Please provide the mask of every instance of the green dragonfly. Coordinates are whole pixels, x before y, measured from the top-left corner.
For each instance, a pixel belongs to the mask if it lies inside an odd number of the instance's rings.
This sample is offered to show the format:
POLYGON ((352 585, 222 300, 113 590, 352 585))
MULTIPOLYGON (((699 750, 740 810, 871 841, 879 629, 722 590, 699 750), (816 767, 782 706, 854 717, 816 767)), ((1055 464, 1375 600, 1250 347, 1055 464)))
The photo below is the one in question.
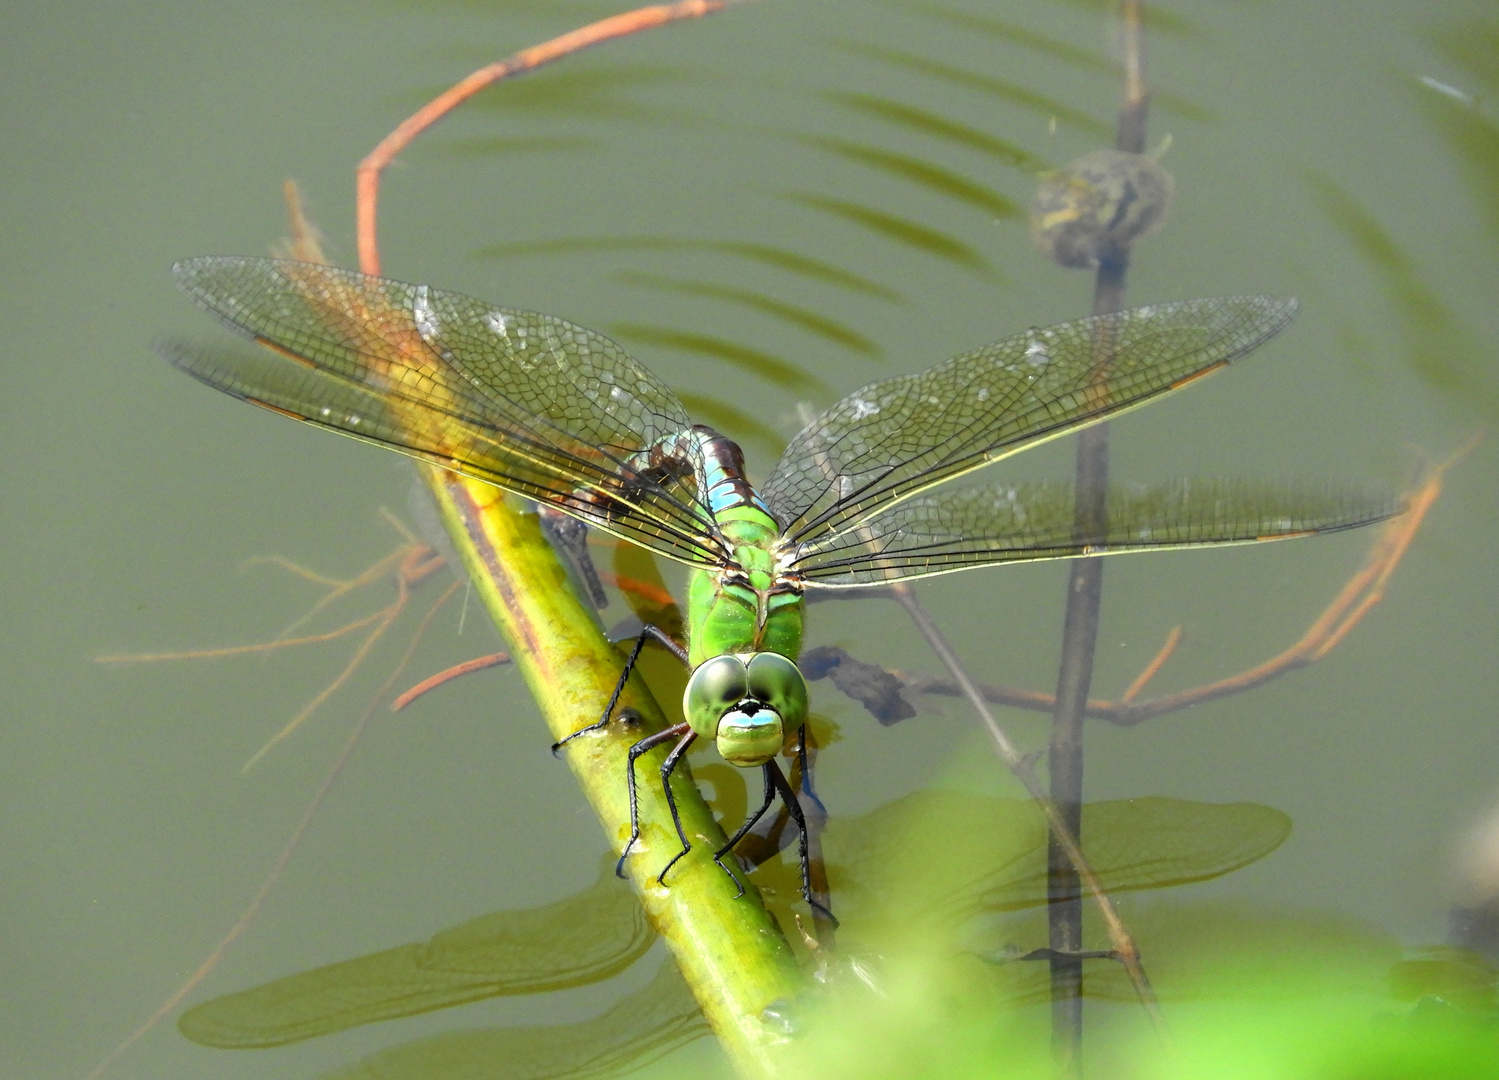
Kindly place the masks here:
MULTIPOLYGON (((776 757, 794 736, 802 753, 809 692, 799 668, 805 590, 870 587, 998 563, 1257 541, 1342 530, 1397 513, 1396 502, 1327 489, 1286 490, 1236 482, 1195 481, 1109 492, 1106 520, 1089 531, 1079 529, 1070 485, 1037 483, 937 488, 963 474, 1169 393, 1250 351, 1287 325, 1296 302, 1267 296, 1237 296, 1160 304, 1021 333, 926 370, 865 385, 818 415, 793 438, 766 484, 756 490, 745 477, 741 450, 725 436, 692 421, 673 392, 611 340, 559 318, 317 264, 259 258, 205 257, 177 263, 174 278, 201 307, 270 350, 242 357, 171 348, 167 359, 207 385, 281 414, 388 448, 500 487, 691 568, 686 644, 645 626, 601 718, 569 738, 610 724, 627 675, 647 640, 657 640, 692 670, 683 699, 685 722, 639 740, 628 753, 632 832, 620 866, 640 837, 634 766, 641 753, 675 740, 661 771, 663 785, 696 738, 712 738, 727 762, 763 771, 764 802, 713 859, 733 878, 722 859, 780 797, 801 830, 803 896, 812 903, 803 814, 776 757)), ((667 784, 666 794, 682 845, 657 880, 691 849, 667 784)))

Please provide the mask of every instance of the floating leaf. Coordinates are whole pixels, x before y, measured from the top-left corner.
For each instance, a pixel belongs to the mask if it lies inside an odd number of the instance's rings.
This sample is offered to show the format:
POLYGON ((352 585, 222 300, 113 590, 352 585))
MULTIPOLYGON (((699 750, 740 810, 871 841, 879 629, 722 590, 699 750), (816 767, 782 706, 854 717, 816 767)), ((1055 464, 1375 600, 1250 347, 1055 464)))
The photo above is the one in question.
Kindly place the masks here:
POLYGON ((628 885, 614 877, 614 858, 606 859, 597 883, 582 893, 540 908, 490 913, 438 934, 426 943, 406 945, 280 979, 260 987, 215 999, 187 1011, 178 1022, 183 1035, 196 1042, 225 1049, 277 1046, 381 1020, 412 1015, 492 997, 533 993, 579 986, 609 978, 629 967, 656 939, 628 885))
POLYGON ((1445 138, 1467 175, 1472 190, 1483 206, 1490 234, 1499 239, 1499 125, 1469 105, 1448 98, 1424 94, 1419 100, 1425 111, 1445 138))
POLYGON ((1111 75, 1116 73, 1119 66, 1116 61, 1092 51, 1052 38, 1016 24, 987 15, 941 7, 934 4, 917 2, 901 5, 913 10, 948 23, 966 31, 981 33, 1046 55, 1086 70, 1111 75))
POLYGON ((1489 94, 1499 93, 1499 24, 1488 20, 1475 20, 1460 23, 1436 35, 1435 40, 1442 52, 1469 75, 1483 84, 1489 94))
POLYGON ((736 255, 806 277, 837 285, 896 303, 909 303, 900 293, 839 267, 783 249, 755 243, 732 241, 703 241, 700 246, 706 250, 715 250, 736 255))
MULTIPOLYGON (((836 893, 871 913, 884 906, 895 919, 920 910, 951 920, 982 912, 1012 911, 1046 904, 1046 825, 1033 802, 946 791, 918 791, 856 819, 833 819, 824 842, 836 893)), ((1290 831, 1290 819, 1273 808, 1251 803, 1210 804, 1160 797, 1086 804, 1083 809, 1082 846, 1106 891, 1112 893, 1169 887, 1218 877, 1263 858, 1282 843, 1290 831)))
POLYGON ((317 1080, 576 1080, 593 1080, 620 1075, 654 1062, 679 1047, 711 1033, 709 1026, 669 957, 649 985, 626 996, 601 1015, 576 1024, 455 1031, 374 1053, 355 1064, 323 1075, 317 1080))
MULTIPOLYGON (((1424 79, 1417 102, 1443 135, 1467 176, 1473 193, 1483 207, 1490 232, 1499 237, 1499 126, 1481 111, 1471 96, 1454 97, 1461 92, 1448 88, 1434 94, 1432 90, 1444 85, 1424 79)), ((1437 39, 1442 51, 1472 79, 1480 83, 1489 95, 1499 93, 1499 26, 1484 22, 1463 23, 1437 39)))

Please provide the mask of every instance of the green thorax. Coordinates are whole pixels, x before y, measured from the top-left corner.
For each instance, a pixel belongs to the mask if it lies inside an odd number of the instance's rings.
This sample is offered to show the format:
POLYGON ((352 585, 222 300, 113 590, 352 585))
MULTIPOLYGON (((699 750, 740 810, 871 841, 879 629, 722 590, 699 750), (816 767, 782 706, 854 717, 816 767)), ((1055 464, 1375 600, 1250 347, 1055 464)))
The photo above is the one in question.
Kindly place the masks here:
POLYGON ((773 651, 795 662, 800 652, 803 626, 802 598, 799 590, 789 589, 783 582, 778 585, 772 549, 781 532, 772 517, 756 507, 740 505, 714 515, 722 533, 734 548, 734 565, 719 570, 694 570, 689 584, 688 607, 689 658, 693 668, 717 655, 773 651))

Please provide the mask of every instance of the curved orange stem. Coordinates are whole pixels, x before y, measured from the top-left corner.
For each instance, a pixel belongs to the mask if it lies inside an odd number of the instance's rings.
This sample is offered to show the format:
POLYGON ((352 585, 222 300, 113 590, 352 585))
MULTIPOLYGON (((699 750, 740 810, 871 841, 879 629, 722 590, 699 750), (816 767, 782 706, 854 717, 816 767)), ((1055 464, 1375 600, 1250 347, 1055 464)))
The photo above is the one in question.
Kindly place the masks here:
POLYGON ((644 7, 600 20, 525 50, 476 71, 425 105, 386 136, 356 169, 356 234, 360 268, 366 274, 379 275, 380 269, 377 241, 377 206, 380 178, 385 169, 416 137, 474 94, 494 83, 532 70, 590 46, 684 19, 701 17, 726 7, 730 0, 681 0, 677 3, 644 7))

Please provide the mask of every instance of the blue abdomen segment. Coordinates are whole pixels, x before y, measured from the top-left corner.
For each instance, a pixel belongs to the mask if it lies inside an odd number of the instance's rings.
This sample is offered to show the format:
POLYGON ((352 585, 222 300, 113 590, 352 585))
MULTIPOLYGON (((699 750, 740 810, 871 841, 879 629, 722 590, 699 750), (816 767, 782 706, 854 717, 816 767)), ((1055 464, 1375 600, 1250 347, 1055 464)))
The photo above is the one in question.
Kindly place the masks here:
POLYGON ((743 507, 753 507, 774 521, 774 515, 745 478, 743 454, 735 442, 704 425, 695 425, 687 430, 659 440, 640 454, 644 472, 654 477, 681 477, 692 473, 696 483, 698 499, 716 519, 723 512, 743 507))

